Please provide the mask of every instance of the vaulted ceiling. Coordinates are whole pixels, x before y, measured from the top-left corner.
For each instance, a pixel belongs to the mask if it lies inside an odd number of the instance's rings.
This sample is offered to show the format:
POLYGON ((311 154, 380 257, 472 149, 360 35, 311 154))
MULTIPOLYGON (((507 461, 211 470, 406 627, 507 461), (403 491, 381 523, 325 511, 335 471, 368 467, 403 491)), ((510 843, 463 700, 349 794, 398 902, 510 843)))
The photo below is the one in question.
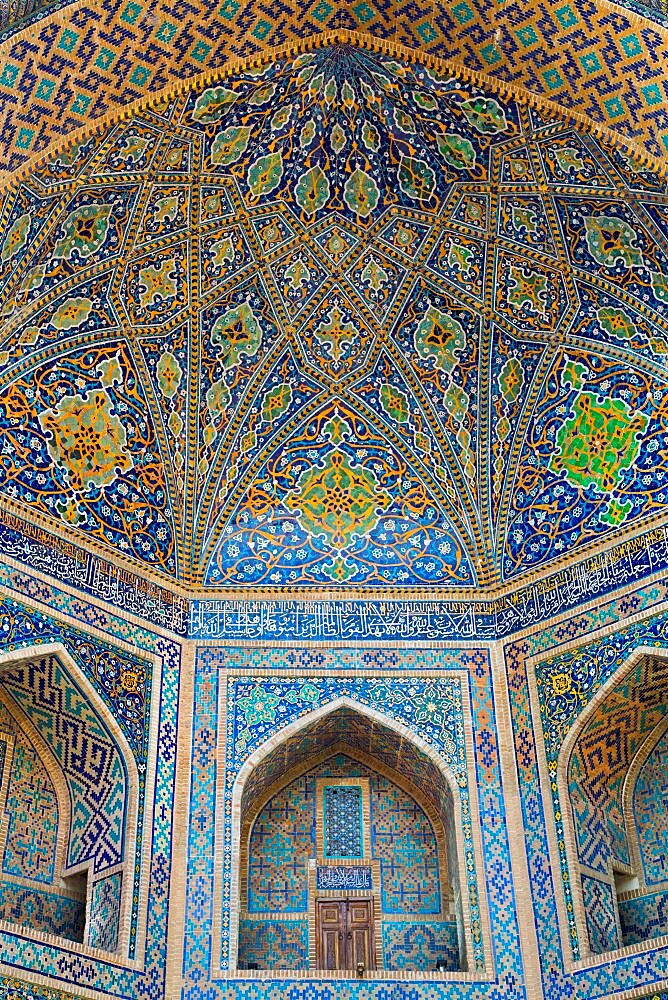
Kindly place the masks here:
POLYGON ((9 176, 18 166, 94 120, 101 122, 138 99, 215 69, 233 70, 238 59, 268 60, 273 49, 319 44, 333 33, 364 32, 370 42, 381 41, 436 57, 510 87, 523 101, 535 96, 625 139, 632 148, 665 164, 668 153, 668 20, 665 0, 522 0, 459 0, 451 4, 426 0, 354 0, 285 0, 277 6, 250 0, 168 2, 164 0, 7 0, 0 13, 0 167, 9 176))
POLYGON ((337 586, 470 588, 517 581, 629 531, 639 531, 668 514, 668 189, 661 177, 585 128, 459 79, 450 68, 354 44, 352 40, 286 56, 187 88, 44 158, 7 191, 0 216, 0 494, 21 508, 170 577, 216 588, 337 586))

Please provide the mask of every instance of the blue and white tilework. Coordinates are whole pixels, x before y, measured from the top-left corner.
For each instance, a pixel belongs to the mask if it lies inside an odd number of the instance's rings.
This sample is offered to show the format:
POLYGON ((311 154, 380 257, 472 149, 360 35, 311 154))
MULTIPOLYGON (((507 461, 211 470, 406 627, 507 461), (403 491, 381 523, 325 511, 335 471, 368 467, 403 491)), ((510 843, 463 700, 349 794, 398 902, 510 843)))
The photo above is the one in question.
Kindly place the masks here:
MULTIPOLYGON (((0 569, 0 585, 5 595, 8 582, 19 599, 0 597, 0 652, 41 644, 61 643, 113 715, 124 734, 136 760, 138 775, 138 827, 136 865, 128 876, 134 883, 128 953, 108 960, 77 955, 63 945, 37 940, 9 930, 0 930, 0 962, 11 965, 19 979, 36 970, 53 984, 53 991, 16 983, 11 996, 59 998, 73 986, 82 991, 102 991, 119 998, 158 1000, 164 995, 166 970, 168 888, 172 859, 172 817, 181 645, 149 628, 138 626, 52 584, 2 565, 0 569), (142 831, 148 803, 152 817, 148 835, 149 850, 142 854, 142 831), (159 708, 155 723, 151 723, 152 684, 157 680, 160 693, 159 708), (134 965, 127 963, 128 954, 137 958, 134 965), (150 804, 145 798, 150 789, 150 804), (155 782, 150 775, 155 768, 155 782)), ((115 934, 112 903, 107 893, 109 922, 99 946, 112 948, 115 934)), ((5 999, 6 981, 0 982, 0 995, 5 999)), ((116 875, 106 881, 120 881, 116 875)))
MULTIPOLYGON (((438 997, 523 997, 522 970, 501 785, 489 656, 482 650, 406 653, 391 651, 226 650, 221 648, 202 648, 197 656, 193 745, 193 775, 189 827, 188 889, 184 967, 185 997, 247 997, 249 985, 231 978, 211 978, 216 945, 211 936, 211 920, 215 907, 227 912, 231 874, 231 798, 235 778, 245 761, 274 734, 319 707, 343 697, 404 726, 440 753, 457 779, 464 816, 471 816, 462 829, 470 880, 468 888, 472 919, 478 924, 473 935, 474 960, 483 962, 487 939, 483 931, 488 891, 482 871, 495 891, 489 897, 489 915, 495 947, 490 976, 481 965, 475 984, 439 985, 437 995, 429 985, 411 982, 410 990, 417 1000, 438 997), (471 811, 464 720, 470 710, 473 716, 477 797, 486 820, 482 830, 483 867, 479 867, 473 847, 472 823, 477 811, 471 811), (225 788, 222 840, 215 844, 216 788, 225 788), (216 863, 224 865, 221 894, 214 897, 216 863), (218 706, 224 689, 228 708, 226 719, 218 717, 218 706), (217 746, 217 728, 222 726, 224 753, 217 746), (298 677, 292 671, 297 664, 301 669, 298 677)), ((385 997, 389 988, 381 983, 358 986, 347 982, 343 996, 385 997)), ((222 919, 221 969, 230 964, 228 920, 222 919)), ((291 996, 289 985, 271 982, 277 996, 291 996)), ((318 983, 318 996, 333 996, 326 983, 318 983)))

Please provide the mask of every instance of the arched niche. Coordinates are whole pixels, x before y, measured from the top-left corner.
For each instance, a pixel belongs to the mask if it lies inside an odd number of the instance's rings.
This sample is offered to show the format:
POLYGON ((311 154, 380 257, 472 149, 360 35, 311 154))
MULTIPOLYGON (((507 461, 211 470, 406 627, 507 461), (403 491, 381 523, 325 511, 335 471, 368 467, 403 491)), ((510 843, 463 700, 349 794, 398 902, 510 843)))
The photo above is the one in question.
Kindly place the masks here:
POLYGON ((560 756, 558 777, 561 800, 569 806, 564 811, 566 842, 574 888, 574 906, 585 953, 600 954, 668 935, 668 855, 662 862, 661 854, 668 846, 668 657, 642 648, 612 676, 586 708, 567 737, 560 756))
POLYGON ((247 963, 247 935, 268 932, 272 948, 282 942, 290 953, 291 968, 323 969, 321 926, 317 908, 318 900, 370 900, 375 969, 434 972, 437 960, 445 958, 445 971, 466 970, 470 939, 468 901, 459 888, 465 881, 462 860, 459 805, 453 778, 438 754, 405 726, 347 698, 341 698, 301 718, 259 748, 243 766, 233 790, 233 850, 239 859, 232 887, 231 945, 234 967, 261 967, 257 962, 247 963), (254 829, 264 810, 296 783, 303 785, 314 827, 309 846, 302 844, 289 864, 300 867, 301 899, 306 901, 298 913, 287 911, 271 929, 248 906, 254 829), (379 795, 391 787, 393 796, 414 805, 418 828, 428 840, 431 829, 438 872, 438 904, 432 907, 433 894, 429 896, 429 913, 388 913, 383 903, 384 860, 388 860, 388 843, 382 852, 377 847, 374 811, 379 795), (355 858, 326 858, 325 797, 327 787, 361 787, 362 847, 355 858), (338 867, 356 875, 367 869, 358 887, 332 888, 329 868, 338 867), (417 951, 423 955, 421 967, 412 964, 417 951))
POLYGON ((4 757, 0 788, 3 815, 0 824, 0 918, 29 934, 37 932, 111 953, 127 954, 136 817, 138 777, 135 761, 123 734, 103 700, 61 644, 34 646, 0 656, 0 744, 0 757, 4 757), (44 794, 21 797, 21 781, 34 783, 44 794), (32 748, 33 764, 26 763, 26 748, 32 748), (24 807, 20 818, 17 811, 22 801, 24 807), (49 845, 55 845, 48 860, 49 845))

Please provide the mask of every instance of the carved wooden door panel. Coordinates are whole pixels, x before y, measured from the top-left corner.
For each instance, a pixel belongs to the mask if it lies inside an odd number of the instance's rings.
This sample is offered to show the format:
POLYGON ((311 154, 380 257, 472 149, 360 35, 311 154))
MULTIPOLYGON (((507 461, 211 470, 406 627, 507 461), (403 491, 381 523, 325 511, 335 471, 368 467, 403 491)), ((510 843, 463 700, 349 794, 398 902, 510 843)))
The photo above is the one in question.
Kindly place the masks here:
POLYGON ((347 902, 347 939, 348 949, 347 958, 348 962, 347 968, 355 971, 361 962, 364 966, 364 972, 375 970, 375 954, 373 938, 373 916, 372 901, 368 899, 354 899, 347 902))
POLYGON ((375 956, 373 932, 373 918, 372 899, 357 899, 316 900, 316 932, 318 968, 329 971, 348 970, 355 972, 359 963, 363 963, 365 972, 375 970, 375 956))
POLYGON ((345 962, 346 954, 346 900, 317 900, 316 907, 317 964, 319 969, 333 971, 346 968, 345 962))

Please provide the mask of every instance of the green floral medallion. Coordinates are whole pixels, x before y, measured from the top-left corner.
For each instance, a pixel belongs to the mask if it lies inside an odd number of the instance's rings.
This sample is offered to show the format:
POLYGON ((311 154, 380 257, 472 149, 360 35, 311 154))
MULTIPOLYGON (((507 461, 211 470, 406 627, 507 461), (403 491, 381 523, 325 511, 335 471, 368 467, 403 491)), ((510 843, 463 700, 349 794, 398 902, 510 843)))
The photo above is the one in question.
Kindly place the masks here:
POLYGON ((53 462, 65 472, 71 488, 80 493, 110 485, 116 479, 118 472, 125 472, 132 468, 133 460, 126 446, 126 434, 120 419, 113 411, 113 403, 105 387, 80 395, 64 396, 55 409, 44 411, 39 418, 43 430, 48 436, 48 449, 53 462))
POLYGON ((217 319, 212 329, 211 338, 213 344, 222 346, 221 362, 226 369, 232 368, 240 362, 241 356, 252 357, 256 355, 262 340, 262 330, 252 308, 248 302, 244 302, 239 305, 227 311, 217 319))

